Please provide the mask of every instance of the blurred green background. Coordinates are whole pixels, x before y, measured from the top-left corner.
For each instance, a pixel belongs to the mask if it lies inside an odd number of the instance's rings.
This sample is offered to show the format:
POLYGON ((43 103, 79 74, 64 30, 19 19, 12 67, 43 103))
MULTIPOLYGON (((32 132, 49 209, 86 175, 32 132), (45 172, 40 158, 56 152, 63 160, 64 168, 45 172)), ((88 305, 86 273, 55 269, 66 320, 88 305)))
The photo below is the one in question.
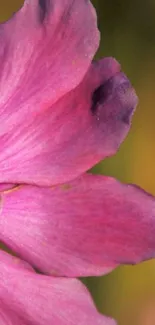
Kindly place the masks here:
MULTIPOLYGON (((120 62, 124 71, 129 77, 137 91, 140 102, 133 120, 133 124, 129 135, 123 144, 115 157, 109 158, 94 168, 93 171, 113 176, 125 182, 135 183, 155 195, 155 105, 155 0, 109 0, 92 0, 98 12, 98 21, 102 36, 101 45, 96 57, 99 58, 103 56, 115 56, 120 62)), ((101 312, 116 318, 119 325, 155 325, 155 261, 149 261, 136 266, 123 266, 106 276, 98 278, 86 278, 85 282, 91 291, 97 306, 101 312)), ((17 10, 23 1, 19 0, 0 0, 0 21, 8 19, 12 12, 17 10)))

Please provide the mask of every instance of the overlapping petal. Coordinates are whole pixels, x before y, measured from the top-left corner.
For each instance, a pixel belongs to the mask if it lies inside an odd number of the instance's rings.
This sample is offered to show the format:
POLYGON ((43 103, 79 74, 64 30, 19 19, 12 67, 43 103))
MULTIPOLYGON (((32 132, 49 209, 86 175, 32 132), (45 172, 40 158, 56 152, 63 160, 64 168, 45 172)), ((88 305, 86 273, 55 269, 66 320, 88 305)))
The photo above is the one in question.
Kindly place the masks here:
POLYGON ((83 284, 79 281, 74 279, 56 278, 37 274, 23 262, 16 258, 4 252, 0 251, 0 270, 1 274, 0 279, 0 323, 3 325, 49 325, 53 324, 58 325, 95 325, 116 325, 116 323, 111 319, 105 317, 97 312, 89 293, 83 284))
MULTIPOLYGON (((0 67, 1 109, 4 113, 3 118, 14 112, 14 115, 18 116, 18 120, 22 117, 28 117, 32 113, 40 112, 56 101, 67 92, 77 86, 85 74, 99 45, 99 33, 96 22, 96 14, 94 8, 89 0, 25 0, 22 8, 8 21, 0 25, 0 67)), ((9 119, 13 121, 14 117, 9 119)))
MULTIPOLYGON (((0 181, 11 183, 32 183, 38 185, 50 185, 71 180, 90 168, 99 161, 105 157, 115 153, 128 132, 130 127, 131 116, 137 103, 137 98, 133 89, 129 81, 125 75, 121 73, 119 64, 113 58, 107 58, 93 63, 85 77, 78 87, 67 94, 50 107, 43 108, 35 116, 30 113, 20 125, 20 117, 16 118, 14 111, 8 116, 0 110, 2 116, 1 127, 0 147, 1 151, 0 160, 0 181), (3 117, 6 118, 3 124, 3 117)), ((22 110, 22 115, 25 108, 26 102, 24 100, 22 110)))
POLYGON ((119 264, 131 263, 136 263, 149 258, 155 257, 155 198, 145 192, 136 186, 122 184, 114 179, 107 177, 87 174, 65 185, 51 188, 44 188, 33 186, 19 186, 17 189, 2 193, 0 225, 0 239, 22 258, 26 260, 32 265, 44 273, 62 276, 79 276, 100 275, 109 272, 119 264))

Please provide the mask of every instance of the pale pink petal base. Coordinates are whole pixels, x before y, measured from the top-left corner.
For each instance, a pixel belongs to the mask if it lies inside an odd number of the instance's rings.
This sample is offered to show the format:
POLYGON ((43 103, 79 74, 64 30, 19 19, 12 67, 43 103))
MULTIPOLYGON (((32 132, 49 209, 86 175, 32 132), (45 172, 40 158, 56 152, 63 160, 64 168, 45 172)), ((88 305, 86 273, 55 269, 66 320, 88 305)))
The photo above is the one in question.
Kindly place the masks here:
POLYGON ((0 251, 0 270, 1 274, 0 279, 0 324, 5 325, 52 325, 50 324, 59 325, 116 325, 116 324, 112 319, 104 317, 103 315, 99 314, 94 305, 91 297, 85 286, 79 281, 74 279, 56 278, 37 274, 27 266, 20 260, 4 252, 0 251))
POLYGON ((133 185, 124 185, 112 178, 108 177, 87 174, 75 180, 66 184, 49 188, 41 188, 33 186, 20 186, 13 190, 1 194, 0 239, 22 258, 41 271, 48 274, 73 277, 81 276, 100 275, 109 272, 119 264, 128 264, 137 263, 143 260, 155 257, 155 198, 133 185))
MULTIPOLYGON (((126 136, 130 128, 131 120, 133 113, 137 103, 137 97, 129 81, 125 75, 120 72, 120 66, 117 61, 112 58, 107 58, 93 63, 85 77, 78 87, 64 96, 51 107, 42 107, 41 111, 35 115, 29 113, 25 119, 21 123, 19 114, 17 119, 16 111, 11 113, 8 110, 8 116, 4 111, 0 111, 2 115, 0 145, 0 182, 27 183, 45 186, 62 183, 75 178, 106 157, 115 153, 126 136), (3 117, 5 117, 5 121, 3 123, 3 117)), ((22 101, 22 108, 21 115, 27 108, 26 103, 22 101)))

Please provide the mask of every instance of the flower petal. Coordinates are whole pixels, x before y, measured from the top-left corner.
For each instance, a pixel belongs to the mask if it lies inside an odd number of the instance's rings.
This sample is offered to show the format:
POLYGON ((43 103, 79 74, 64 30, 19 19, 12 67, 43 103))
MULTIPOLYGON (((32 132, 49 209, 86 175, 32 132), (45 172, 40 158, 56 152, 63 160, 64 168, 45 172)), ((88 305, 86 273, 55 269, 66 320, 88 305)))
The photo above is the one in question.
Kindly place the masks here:
POLYGON ((83 78, 99 45, 99 32, 97 28, 95 11, 89 0, 29 0, 25 0, 22 8, 8 21, 0 25, 0 63, 1 109, 5 116, 13 112, 19 118, 27 117, 32 113, 40 112, 50 105, 51 105, 67 92, 77 86, 83 78))
POLYGON ((0 181, 11 183, 28 183, 48 186, 59 183, 63 183, 76 177, 91 167, 105 157, 115 153, 129 131, 132 114, 137 103, 137 98, 133 89, 129 81, 124 74, 120 72, 120 66, 114 59, 110 58, 104 58, 106 59, 93 63, 81 84, 58 101, 52 106, 35 116, 31 115, 20 124, 18 120, 13 117, 13 121, 6 120, 7 128, 3 122, 0 130, 5 132, 0 138, 0 146, 1 150, 0 161, 0 181))
POLYGON ((63 276, 79 276, 100 275, 109 272, 119 264, 133 264, 149 258, 155 257, 155 198, 133 185, 124 185, 112 178, 87 174, 65 185, 56 186, 52 188, 44 188, 32 186, 20 186, 15 190, 7 191, 2 196, 0 226, 0 239, 21 257, 26 260, 32 265, 41 271, 48 274, 63 276))
POLYGON ((0 281, 0 302, 3 301, 2 305, 0 304, 0 323, 7 325, 49 325, 53 324, 64 325, 87 325, 85 324, 94 325, 116 325, 116 323, 111 319, 105 317, 97 312, 89 293, 84 285, 78 280, 72 279, 56 278, 37 274, 31 270, 30 270, 18 259, 4 252, 0 251, 0 270, 1 274, 0 281))

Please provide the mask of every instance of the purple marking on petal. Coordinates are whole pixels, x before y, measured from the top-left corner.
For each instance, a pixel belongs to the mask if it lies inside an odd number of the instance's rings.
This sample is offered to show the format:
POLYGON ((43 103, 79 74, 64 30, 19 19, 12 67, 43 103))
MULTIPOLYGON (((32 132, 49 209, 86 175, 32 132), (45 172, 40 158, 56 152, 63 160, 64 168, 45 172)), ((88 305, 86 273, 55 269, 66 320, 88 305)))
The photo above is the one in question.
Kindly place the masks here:
POLYGON ((115 154, 130 129, 131 119, 137 103, 137 97, 134 90, 126 76, 120 70, 120 66, 117 61, 112 58, 106 58, 92 64, 88 72, 82 82, 73 90, 68 93, 50 107, 43 107, 42 111, 34 116, 29 114, 22 124, 16 118, 16 114, 8 115, 8 119, 2 124, 0 142, 1 155, 0 156, 0 182, 25 183, 32 183, 38 185, 43 185, 50 186, 58 183, 62 183, 75 178, 109 155, 115 154))
POLYGON ((39 4, 40 8, 39 7, 40 14, 39 12, 40 18, 41 24, 44 20, 46 15, 46 13, 48 9, 49 4, 49 0, 39 0, 39 4))

